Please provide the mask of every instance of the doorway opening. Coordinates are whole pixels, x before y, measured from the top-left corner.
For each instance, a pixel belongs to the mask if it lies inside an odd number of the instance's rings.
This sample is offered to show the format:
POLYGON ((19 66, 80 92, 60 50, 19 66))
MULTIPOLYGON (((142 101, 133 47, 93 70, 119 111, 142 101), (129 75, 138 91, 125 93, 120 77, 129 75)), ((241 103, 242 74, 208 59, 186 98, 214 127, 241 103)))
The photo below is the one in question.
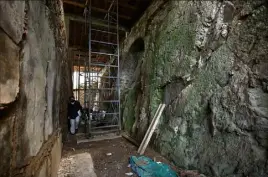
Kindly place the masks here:
MULTIPOLYGON (((71 52, 71 57, 73 62, 72 66, 73 70, 73 93, 76 99, 80 102, 82 107, 83 107, 79 132, 82 137, 90 138, 102 134, 117 133, 121 130, 120 113, 119 109, 120 107, 120 96, 119 73, 119 33, 118 22, 118 14, 117 10, 118 6, 118 2, 111 3, 111 5, 104 19, 107 23, 104 25, 100 23, 93 23, 91 11, 91 4, 85 9, 84 14, 85 19, 84 23, 74 22, 70 21, 70 23, 80 23, 71 25, 70 26, 70 34, 75 35, 79 32, 81 39, 78 44, 84 48, 76 48, 78 47, 69 48, 71 52)), ((69 45, 76 46, 77 41, 70 41, 69 45)), ((72 40, 77 38, 71 37, 72 40)))

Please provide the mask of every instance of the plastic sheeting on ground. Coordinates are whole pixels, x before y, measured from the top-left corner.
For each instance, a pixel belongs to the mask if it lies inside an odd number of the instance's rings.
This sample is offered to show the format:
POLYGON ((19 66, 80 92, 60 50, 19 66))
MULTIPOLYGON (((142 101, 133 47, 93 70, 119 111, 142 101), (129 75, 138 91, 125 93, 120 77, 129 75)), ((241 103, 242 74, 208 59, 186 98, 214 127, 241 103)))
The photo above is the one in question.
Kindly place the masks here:
POLYGON ((140 177, 179 177, 169 166, 163 163, 159 163, 155 162, 151 159, 147 157, 143 156, 138 157, 134 156, 131 156, 130 159, 130 166, 135 173, 140 177))

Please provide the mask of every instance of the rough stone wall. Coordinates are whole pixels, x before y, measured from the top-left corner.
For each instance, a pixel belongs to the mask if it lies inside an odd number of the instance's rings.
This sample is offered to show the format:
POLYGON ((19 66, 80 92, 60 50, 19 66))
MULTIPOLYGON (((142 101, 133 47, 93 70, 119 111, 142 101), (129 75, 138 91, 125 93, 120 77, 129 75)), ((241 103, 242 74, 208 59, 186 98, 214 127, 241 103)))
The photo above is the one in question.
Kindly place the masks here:
MULTIPOLYGON (((154 2, 145 13, 138 23, 134 26, 122 46, 122 63, 128 60, 129 50, 136 39, 143 38, 145 45, 145 51, 137 68, 138 74, 133 76, 136 83, 140 82, 139 86, 132 84, 124 85, 122 92, 122 110, 124 128, 138 140, 142 139, 157 107, 162 102, 167 104, 158 129, 153 135, 152 146, 180 167, 191 169, 197 169, 209 176, 257 176, 261 177, 268 176, 268 163, 267 159, 268 139, 268 41, 268 6, 266 0, 248 1, 170 1, 160 0, 154 2)), ((125 84, 123 77, 121 84, 125 84)), ((127 71, 126 67, 120 69, 127 71)))
POLYGON ((48 177, 57 175, 57 169, 61 155, 61 127, 66 117, 66 110, 67 104, 66 87, 69 94, 71 90, 70 81, 70 70, 66 55, 66 37, 64 24, 63 7, 61 0, 49 1, 36 1, 23 0, 19 1, 1 1, 0 4, 0 133, 1 141, 0 146, 1 156, 0 177, 31 176, 48 177))

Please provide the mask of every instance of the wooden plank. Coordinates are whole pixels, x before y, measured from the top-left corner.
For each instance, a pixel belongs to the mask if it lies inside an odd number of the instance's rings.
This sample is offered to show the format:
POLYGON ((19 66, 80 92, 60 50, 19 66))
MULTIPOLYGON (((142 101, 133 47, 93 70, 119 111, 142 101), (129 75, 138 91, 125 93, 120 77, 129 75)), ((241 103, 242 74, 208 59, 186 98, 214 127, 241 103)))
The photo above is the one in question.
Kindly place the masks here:
POLYGON ((162 105, 161 103, 158 107, 156 112, 153 118, 151 123, 148 128, 142 142, 139 147, 138 151, 139 153, 142 147, 143 147, 145 142, 144 139, 147 139, 150 129, 151 131, 152 126, 154 123, 158 114, 160 109, 161 109, 162 105))
POLYGON ((149 143, 154 131, 155 131, 156 127, 157 126, 163 111, 165 107, 165 104, 163 104, 159 111, 159 112, 156 118, 155 122, 153 122, 152 128, 150 130, 146 130, 150 132, 149 133, 146 139, 144 139, 144 144, 139 153, 140 153, 140 155, 144 154, 145 150, 147 147, 149 143))
POLYGON ((163 103, 158 113, 156 119, 155 117, 155 121, 150 124, 152 124, 151 129, 149 129, 147 130, 148 134, 148 136, 146 137, 144 137, 143 142, 141 145, 142 145, 139 149, 138 153, 141 155, 143 155, 145 151, 145 150, 147 147, 154 131, 155 131, 156 127, 157 126, 160 119, 160 117, 165 107, 165 103, 164 105, 163 103))

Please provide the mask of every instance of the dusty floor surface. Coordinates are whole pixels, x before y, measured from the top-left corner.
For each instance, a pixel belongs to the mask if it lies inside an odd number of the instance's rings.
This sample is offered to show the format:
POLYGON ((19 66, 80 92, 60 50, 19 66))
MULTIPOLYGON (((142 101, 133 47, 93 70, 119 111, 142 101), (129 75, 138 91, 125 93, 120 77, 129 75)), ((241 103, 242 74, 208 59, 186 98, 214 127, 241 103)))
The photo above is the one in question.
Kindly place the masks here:
MULTIPOLYGON (((133 145, 127 141, 123 138, 116 138, 118 139, 107 140, 95 142, 76 144, 76 142, 70 143, 65 143, 63 150, 63 155, 58 174, 59 177, 121 177, 127 177, 126 173, 131 172, 131 170, 128 166, 128 160, 131 155, 137 155, 137 147, 133 145)), ((147 148, 145 155, 154 159, 168 164, 168 161, 152 150, 147 148)), ((136 177, 133 174, 132 177, 136 177)))

